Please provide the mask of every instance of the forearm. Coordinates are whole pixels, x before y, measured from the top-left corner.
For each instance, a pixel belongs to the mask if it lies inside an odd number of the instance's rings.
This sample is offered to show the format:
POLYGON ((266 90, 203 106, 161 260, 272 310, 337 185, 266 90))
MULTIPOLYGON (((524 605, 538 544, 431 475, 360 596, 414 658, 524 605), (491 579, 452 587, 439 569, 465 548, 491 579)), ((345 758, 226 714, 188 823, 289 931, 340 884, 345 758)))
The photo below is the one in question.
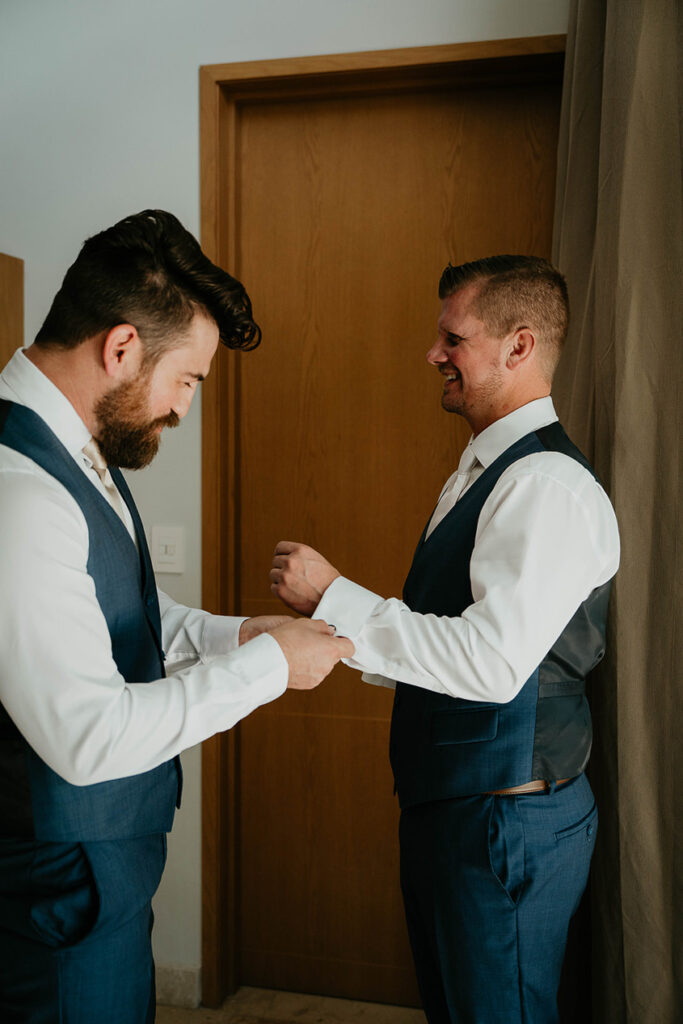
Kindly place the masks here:
POLYGON ((506 702, 513 698, 551 648, 580 605, 594 588, 609 580, 616 570, 619 556, 618 534, 611 506, 596 483, 571 461, 530 460, 499 483, 481 514, 469 567, 472 602, 454 617, 416 613, 395 598, 387 601, 340 578, 327 588, 316 612, 353 640, 356 650, 353 666, 371 673, 471 700, 506 702), (557 479, 563 472, 569 479, 557 479))
POLYGON ((504 657, 482 638, 473 624, 463 617, 452 618, 412 612, 404 603, 396 599, 385 600, 344 578, 339 578, 328 588, 315 614, 335 624, 338 634, 350 636, 356 648, 354 658, 347 661, 349 666, 370 674, 475 701, 507 702, 513 698, 525 680, 504 657))
POLYGON ((168 672, 235 651, 239 645, 239 630, 246 617, 238 617, 214 615, 199 609, 190 608, 176 602, 162 591, 158 590, 162 629, 162 643, 166 658, 166 667, 168 672))
MULTIPOLYGON (((210 658, 211 646, 200 640, 193 649, 203 658, 197 666, 181 671, 169 664, 170 678, 147 682, 123 679, 113 658, 111 636, 97 596, 94 580, 87 572, 89 534, 80 509, 64 490, 24 474, 5 475, 0 493, 0 563, 4 567, 0 589, 0 701, 28 743, 45 762, 68 781, 81 785, 143 772, 222 729, 229 728, 256 707, 285 691, 288 674, 287 663, 277 643, 270 637, 260 638, 238 650, 210 658)), ((166 611, 187 625, 175 629, 175 638, 197 633, 215 619, 174 605, 166 599, 166 611)), ((179 641, 178 655, 192 649, 179 641)))
MULTIPOLYGON (((16 665, 24 681, 23 691, 11 672, 4 676, 2 700, 13 720, 38 755, 56 772, 74 785, 85 785, 144 772, 216 733, 232 727, 257 707, 279 696, 287 686, 287 664, 274 638, 265 635, 234 652, 158 680, 144 683, 125 682, 117 672, 106 678, 93 671, 76 673, 53 663, 39 681, 27 689, 21 664, 16 665)), ((30 670, 34 679, 41 660, 33 658, 30 670)))

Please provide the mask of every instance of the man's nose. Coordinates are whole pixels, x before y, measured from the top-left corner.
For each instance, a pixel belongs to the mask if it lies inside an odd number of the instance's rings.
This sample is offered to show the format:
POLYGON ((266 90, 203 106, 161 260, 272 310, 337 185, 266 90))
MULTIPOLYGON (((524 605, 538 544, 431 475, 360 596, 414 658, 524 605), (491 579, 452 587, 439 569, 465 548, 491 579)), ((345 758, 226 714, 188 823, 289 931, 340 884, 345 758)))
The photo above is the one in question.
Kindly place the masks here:
POLYGON ((447 361, 448 356, 441 341, 438 339, 428 352, 426 356, 428 362, 433 365, 440 365, 447 361))
POLYGON ((185 396, 177 398, 173 405, 172 411, 177 415, 179 419, 183 419, 189 410, 194 396, 194 389, 187 389, 188 393, 186 398, 185 396))

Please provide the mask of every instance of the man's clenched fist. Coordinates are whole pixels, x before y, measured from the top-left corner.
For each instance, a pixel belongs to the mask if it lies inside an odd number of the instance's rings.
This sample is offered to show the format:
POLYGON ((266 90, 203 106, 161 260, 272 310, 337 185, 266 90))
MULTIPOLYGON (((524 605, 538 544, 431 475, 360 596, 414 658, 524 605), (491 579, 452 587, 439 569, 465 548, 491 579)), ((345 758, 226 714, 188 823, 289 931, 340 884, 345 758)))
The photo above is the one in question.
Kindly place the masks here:
POLYGON ((307 545, 288 541, 282 541, 276 546, 270 576, 272 592, 291 608, 301 614, 311 616, 315 610, 325 590, 340 574, 320 553, 307 545))

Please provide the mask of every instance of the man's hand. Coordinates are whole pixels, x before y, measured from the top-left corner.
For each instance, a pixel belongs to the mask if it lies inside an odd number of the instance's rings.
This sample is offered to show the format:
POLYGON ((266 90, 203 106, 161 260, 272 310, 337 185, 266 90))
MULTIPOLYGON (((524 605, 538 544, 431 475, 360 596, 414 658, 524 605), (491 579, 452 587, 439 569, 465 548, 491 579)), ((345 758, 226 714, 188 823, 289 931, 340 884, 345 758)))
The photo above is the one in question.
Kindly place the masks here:
POLYGON ((322 681, 342 657, 351 657, 355 650, 353 643, 346 638, 335 638, 334 628, 321 620, 312 620, 300 619, 291 621, 273 630, 271 634, 280 646, 287 660, 289 667, 288 687, 295 689, 312 689, 322 681))
POLYGON ((241 624, 238 637, 238 643, 240 646, 259 635, 265 632, 270 632, 276 628, 289 622, 295 621, 291 616, 283 615, 268 615, 248 618, 241 624))
POLYGON ((307 545, 288 541, 280 541, 275 549, 272 568, 270 572, 271 591, 290 607, 301 614, 311 616, 315 610, 325 590, 340 574, 322 555, 307 545))

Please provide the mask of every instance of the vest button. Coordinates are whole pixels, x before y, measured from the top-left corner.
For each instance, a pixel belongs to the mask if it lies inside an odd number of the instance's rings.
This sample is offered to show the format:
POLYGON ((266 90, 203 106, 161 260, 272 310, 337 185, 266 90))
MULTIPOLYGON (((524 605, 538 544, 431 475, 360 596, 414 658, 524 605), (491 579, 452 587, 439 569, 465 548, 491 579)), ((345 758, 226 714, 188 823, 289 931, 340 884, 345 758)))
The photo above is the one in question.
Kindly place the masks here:
POLYGON ((590 837, 592 836, 594 829, 593 825, 589 824, 587 827, 587 836, 590 837))
POLYGON ((145 603, 147 607, 151 607, 154 603, 154 598, 152 595, 148 595, 145 600, 145 603))

